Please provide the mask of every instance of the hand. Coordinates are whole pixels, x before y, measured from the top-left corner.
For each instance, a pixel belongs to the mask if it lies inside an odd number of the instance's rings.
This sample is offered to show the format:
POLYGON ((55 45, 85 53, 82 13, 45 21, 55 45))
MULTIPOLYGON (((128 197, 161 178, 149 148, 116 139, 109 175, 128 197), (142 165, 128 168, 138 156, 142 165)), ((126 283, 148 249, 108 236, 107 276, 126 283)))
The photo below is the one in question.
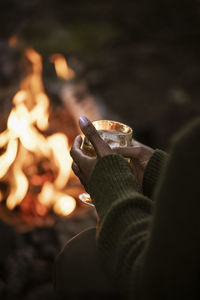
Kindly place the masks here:
POLYGON ((95 166, 99 158, 114 153, 111 149, 107 143, 102 140, 97 131, 91 122, 85 117, 80 117, 79 122, 80 127, 85 136, 87 137, 93 146, 96 152, 97 157, 90 157, 84 154, 81 149, 82 140, 81 136, 77 136, 75 139, 72 147, 70 153, 74 161, 73 160, 72 168, 76 176, 78 176, 81 182, 87 191, 88 191, 88 185, 90 177, 95 166))
POLYGON ((142 183, 145 169, 148 162, 154 151, 153 149, 137 141, 133 140, 133 145, 129 147, 114 148, 113 150, 114 152, 123 156, 131 159, 131 166, 139 184, 142 188, 142 183))

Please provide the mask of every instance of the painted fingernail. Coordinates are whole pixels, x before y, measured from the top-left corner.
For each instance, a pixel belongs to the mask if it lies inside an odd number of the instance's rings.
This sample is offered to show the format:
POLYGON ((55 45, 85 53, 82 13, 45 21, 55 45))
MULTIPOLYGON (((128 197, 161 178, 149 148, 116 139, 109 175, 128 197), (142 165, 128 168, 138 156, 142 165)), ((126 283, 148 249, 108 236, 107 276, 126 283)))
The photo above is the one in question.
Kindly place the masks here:
POLYGON ((89 123, 89 121, 86 117, 82 116, 79 118, 79 123, 84 126, 87 126, 89 123))

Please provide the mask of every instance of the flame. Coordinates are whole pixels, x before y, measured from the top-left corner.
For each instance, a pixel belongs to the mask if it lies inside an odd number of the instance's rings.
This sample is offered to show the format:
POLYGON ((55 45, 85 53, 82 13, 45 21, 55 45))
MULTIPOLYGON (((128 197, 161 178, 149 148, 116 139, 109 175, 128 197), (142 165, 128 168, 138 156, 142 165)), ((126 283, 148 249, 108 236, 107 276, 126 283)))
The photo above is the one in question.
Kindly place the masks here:
POLYGON ((43 186, 43 188, 41 192, 40 193, 38 198, 40 203, 43 204, 48 207, 52 206, 54 202, 54 198, 53 200, 55 194, 55 190, 53 184, 49 182, 46 182, 43 186))
POLYGON ((72 79, 76 76, 75 75, 74 71, 70 68, 69 67, 66 60, 64 56, 60 54, 53 54, 52 56, 51 54, 50 61, 54 64, 57 76, 63 79, 68 80, 72 79))
POLYGON ((72 197, 68 195, 62 195, 60 194, 59 198, 55 203, 53 208, 54 212, 61 215, 66 216, 72 213, 76 206, 76 202, 73 197, 72 197))
POLYGON ((32 64, 33 68, 33 73, 37 72, 41 73, 38 75, 41 75, 42 69, 42 58, 40 54, 33 49, 31 48, 29 48, 25 50, 25 55, 32 64))
POLYGON ((74 198, 70 196, 60 192, 57 192, 55 189, 55 185, 49 182, 46 182, 43 187, 42 191, 39 196, 39 199, 40 203, 48 207, 51 207, 53 204, 53 209, 55 213, 65 216, 69 215, 74 210, 76 206, 76 202, 74 198))
POLYGON ((32 121, 36 123, 37 127, 41 130, 45 130, 47 129, 49 124, 48 121, 48 116, 49 100, 46 94, 44 93, 38 93, 38 95, 36 97, 36 105, 32 111, 31 118, 32 116, 32 121))
POLYGON ((3 178, 5 174, 6 174, 9 168, 12 164, 15 159, 17 154, 18 144, 16 140, 11 139, 8 144, 5 152, 0 158, 0 178, 3 178))
MULTIPOLYGON (((29 187, 28 175, 26 175, 24 170, 34 164, 46 159, 51 163, 51 169, 56 175, 53 182, 47 181, 44 183, 38 196, 38 201, 48 208, 52 208, 57 214, 68 215, 75 209, 76 203, 74 199, 66 194, 64 190, 70 176, 72 159, 69 154, 69 148, 67 136, 61 133, 57 133, 46 137, 40 132, 47 129, 49 124, 49 101, 48 97, 45 93, 42 81, 42 57, 33 49, 29 48, 25 52, 26 57, 32 65, 31 71, 21 83, 21 89, 13 96, 13 107, 8 118, 7 125, 7 129, 0 134, 0 146, 4 151, 0 156, 0 179, 3 181, 8 181, 10 185, 10 192, 7 198, 6 203, 9 209, 13 209, 20 204, 27 194, 29 187)), ((56 54, 53 59, 58 59, 58 65, 65 66, 65 73, 63 72, 65 79, 73 74, 73 71, 67 67, 67 63, 61 64, 63 56, 56 54)), ((0 202, 4 196, 0 190, 0 202)))
POLYGON ((49 145, 52 150, 54 160, 57 166, 59 171, 54 183, 55 185, 58 189, 62 189, 66 184, 68 180, 70 175, 71 167, 72 160, 70 154, 64 149, 69 149, 67 137, 60 133, 58 133, 53 135, 48 138, 49 145))
POLYGON ((8 41, 9 46, 13 48, 17 46, 19 41, 18 42, 18 37, 14 35, 10 37, 8 41))
MULTIPOLYGON (((12 175, 13 180, 11 188, 11 191, 7 199, 6 203, 8 208, 12 210, 13 208, 14 210, 15 206, 19 204, 25 196, 28 190, 28 180, 24 173, 23 172, 21 166, 21 161, 19 158, 15 163, 13 167, 13 177, 12 175)), ((25 149, 21 148, 21 151, 24 152, 24 150, 25 149)), ((21 155, 21 160, 22 158, 22 153, 18 154, 21 155)))

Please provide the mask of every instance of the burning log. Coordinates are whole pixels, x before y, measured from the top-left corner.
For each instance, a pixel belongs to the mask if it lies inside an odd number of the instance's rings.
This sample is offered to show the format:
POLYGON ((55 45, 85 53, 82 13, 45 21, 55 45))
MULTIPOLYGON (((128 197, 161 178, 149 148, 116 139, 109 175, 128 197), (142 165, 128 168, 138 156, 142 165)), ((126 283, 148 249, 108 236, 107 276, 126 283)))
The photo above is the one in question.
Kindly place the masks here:
POLYGON ((102 117, 93 98, 88 91, 86 86, 82 83, 78 83, 80 84, 76 84, 69 86, 66 85, 60 92, 60 96, 66 108, 72 116, 74 116, 76 123, 77 130, 79 131, 79 127, 78 122, 79 117, 83 115, 87 116, 89 119, 93 120, 97 120, 102 118, 102 117))

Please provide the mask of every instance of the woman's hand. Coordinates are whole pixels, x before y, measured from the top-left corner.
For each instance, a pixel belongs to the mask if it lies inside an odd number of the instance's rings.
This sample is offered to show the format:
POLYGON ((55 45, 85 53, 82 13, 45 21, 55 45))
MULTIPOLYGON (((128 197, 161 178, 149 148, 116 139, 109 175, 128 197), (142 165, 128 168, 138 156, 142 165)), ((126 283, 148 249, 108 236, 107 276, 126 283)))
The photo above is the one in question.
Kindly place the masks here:
POLYGON ((123 156, 131 159, 131 163, 130 163, 134 173, 140 186, 142 186, 142 183, 145 169, 148 162, 154 151, 153 149, 137 141, 133 140, 133 145, 129 147, 114 148, 113 150, 114 152, 123 156))
POLYGON ((112 149, 110 147, 106 142, 102 140, 97 131, 91 122, 85 117, 80 117, 79 122, 80 127, 85 136, 89 139, 93 146, 96 152, 97 156, 95 157, 90 157, 84 154, 81 149, 82 141, 81 135, 76 137, 71 150, 70 153, 74 161, 73 160, 72 168, 74 172, 79 178, 87 192, 88 188, 89 179, 91 175, 95 165, 99 158, 109 154, 116 153, 121 155, 125 157, 131 158, 131 166, 140 186, 142 186, 142 182, 145 168, 154 150, 151 148, 142 144, 137 141, 133 140, 133 146, 129 147, 116 148, 112 149))
POLYGON ((82 140, 81 136, 77 136, 75 139, 72 147, 70 153, 74 161, 73 160, 72 168, 76 176, 78 176, 81 182, 87 191, 88 191, 88 186, 89 180, 95 165, 97 163, 98 159, 106 155, 108 155, 114 153, 111 149, 107 143, 102 140, 97 131, 91 122, 85 117, 80 117, 79 122, 80 127, 85 136, 87 137, 93 146, 96 152, 97 157, 90 157, 84 154, 81 149, 82 141, 82 140))

